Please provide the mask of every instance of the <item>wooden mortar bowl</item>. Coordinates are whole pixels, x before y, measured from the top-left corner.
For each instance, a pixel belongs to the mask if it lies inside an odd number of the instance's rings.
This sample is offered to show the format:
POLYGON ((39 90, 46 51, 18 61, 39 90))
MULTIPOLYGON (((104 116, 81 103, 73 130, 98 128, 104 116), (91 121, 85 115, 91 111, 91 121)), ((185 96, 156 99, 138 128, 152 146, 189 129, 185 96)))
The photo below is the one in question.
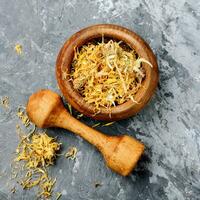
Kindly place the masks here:
POLYGON ((152 96, 157 86, 158 82, 158 68, 156 58, 154 54, 149 46, 142 38, 132 31, 126 28, 117 25, 107 24, 98 24, 100 25, 95 25, 85 28, 74 34, 65 42, 58 55, 56 65, 56 75, 59 87, 64 96, 71 105, 77 110, 85 115, 95 119, 102 120, 112 121, 124 119, 136 114, 148 103, 152 96), (139 57, 144 58, 150 62, 154 66, 152 67, 145 63, 142 64, 146 72, 146 76, 142 83, 142 86, 137 93, 134 98, 137 103, 130 100, 120 105, 113 107, 109 110, 104 108, 101 109, 99 113, 95 113, 95 109, 93 105, 86 103, 81 95, 74 89, 69 75, 70 73, 71 65, 74 55, 74 49, 80 47, 93 39, 102 37, 102 36, 119 40, 123 41, 125 43, 131 48, 135 50, 139 57))

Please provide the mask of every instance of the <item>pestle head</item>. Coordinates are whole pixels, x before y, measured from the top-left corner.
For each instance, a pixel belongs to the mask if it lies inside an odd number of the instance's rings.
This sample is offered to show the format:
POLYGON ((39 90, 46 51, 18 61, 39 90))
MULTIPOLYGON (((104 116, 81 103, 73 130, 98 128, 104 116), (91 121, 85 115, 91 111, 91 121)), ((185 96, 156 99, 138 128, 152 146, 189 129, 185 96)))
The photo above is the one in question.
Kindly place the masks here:
POLYGON ((106 148, 101 150, 103 154, 106 161, 107 166, 116 172, 124 176, 126 176, 130 174, 130 173, 135 167, 137 163, 144 151, 144 145, 134 138, 127 135, 124 135, 120 137, 110 137, 110 138, 108 142, 112 143, 106 148))
POLYGON ((64 108, 63 103, 62 105, 61 97, 57 94, 56 93, 51 91, 52 90, 47 90, 43 89, 31 95, 28 101, 26 109, 27 113, 28 116, 31 121, 39 127, 41 128, 45 128, 54 126, 57 118, 58 118, 59 114, 64 108))

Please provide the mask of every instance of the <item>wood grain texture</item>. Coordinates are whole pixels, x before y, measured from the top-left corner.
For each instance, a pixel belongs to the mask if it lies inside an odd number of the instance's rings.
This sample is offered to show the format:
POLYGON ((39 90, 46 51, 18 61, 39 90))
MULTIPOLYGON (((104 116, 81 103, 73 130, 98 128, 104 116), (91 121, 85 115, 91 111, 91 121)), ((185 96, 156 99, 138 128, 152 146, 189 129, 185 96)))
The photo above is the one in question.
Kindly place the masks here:
POLYGON ((104 157, 106 161, 107 166, 116 172, 124 176, 128 175, 136 165, 142 154, 144 150, 144 145, 132 137, 127 135, 115 136, 108 136, 82 123, 73 117, 68 113, 64 107, 59 95, 49 90, 41 90, 36 93, 30 96, 27 106, 27 113, 31 121, 39 127, 41 128, 54 127, 58 127, 66 129, 71 131, 80 136, 90 143, 97 147, 104 157))
POLYGON ((158 68, 156 58, 148 44, 139 36, 135 33, 123 27, 117 25, 107 24, 101 24, 97 25, 94 25, 81 30, 73 35, 65 42, 58 55, 56 65, 56 75, 59 87, 67 101, 77 110, 87 116, 91 117, 95 119, 102 120, 112 121, 124 119, 136 114, 148 103, 152 96, 157 86, 158 82, 158 68), (80 47, 84 44, 93 39, 98 38, 103 36, 108 37, 123 41, 129 46, 136 51, 139 56, 149 61, 153 65, 152 69, 148 64, 142 63, 146 73, 146 77, 143 82, 141 87, 137 93, 135 97, 136 103, 131 100, 110 109, 101 108, 99 113, 95 113, 95 109, 93 105, 86 103, 81 95, 74 89, 72 84, 70 80, 69 82, 70 76, 68 75, 63 79, 63 73, 70 74, 71 64, 74 54, 74 49, 80 47))

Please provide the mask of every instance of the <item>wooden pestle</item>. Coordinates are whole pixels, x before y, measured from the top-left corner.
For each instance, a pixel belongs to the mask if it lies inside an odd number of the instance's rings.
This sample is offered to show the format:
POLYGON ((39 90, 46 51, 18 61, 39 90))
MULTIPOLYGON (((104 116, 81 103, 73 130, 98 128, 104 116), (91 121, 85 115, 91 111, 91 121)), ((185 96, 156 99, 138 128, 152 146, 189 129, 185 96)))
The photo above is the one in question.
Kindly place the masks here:
POLYGON ((76 119, 69 114, 66 110, 59 95, 49 90, 41 90, 30 96, 27 106, 26 110, 29 117, 32 122, 41 128, 54 127, 58 127, 63 128, 69 130, 82 137, 90 143, 96 146, 103 155, 106 161, 108 167, 120 174, 124 176, 128 175, 136 165, 144 150, 144 145, 132 137, 127 135, 115 136, 109 136, 105 135, 98 131, 87 126, 76 119))

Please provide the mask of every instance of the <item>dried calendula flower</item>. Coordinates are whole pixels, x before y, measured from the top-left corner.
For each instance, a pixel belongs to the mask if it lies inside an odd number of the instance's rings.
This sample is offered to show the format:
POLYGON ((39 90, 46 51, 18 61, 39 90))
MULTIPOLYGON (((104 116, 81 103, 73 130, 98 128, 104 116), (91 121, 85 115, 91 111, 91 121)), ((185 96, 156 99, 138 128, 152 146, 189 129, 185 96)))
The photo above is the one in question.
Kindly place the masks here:
POLYGON ((68 108, 69 110, 69 112, 72 116, 73 112, 72 114, 72 108, 71 104, 67 103, 68 108))
POLYGON ((26 126, 24 127, 28 127, 30 125, 30 121, 28 117, 25 113, 25 108, 23 107, 19 107, 17 111, 17 116, 21 119, 22 123, 26 126))
POLYGON ((21 55, 22 53, 22 45, 20 44, 16 44, 15 46, 15 50, 18 55, 21 55))
POLYGON ((13 193, 14 193, 16 192, 16 188, 14 187, 12 188, 11 188, 10 192, 13 193))
POLYGON ((97 127, 101 125, 100 121, 99 123, 97 123, 93 125, 92 124, 92 128, 93 128, 97 127))
POLYGON ((138 57, 134 50, 124 48, 123 43, 110 40, 106 42, 102 39, 102 43, 89 43, 85 45, 80 49, 76 49, 72 65, 71 75, 73 87, 79 92, 87 103, 95 106, 97 113, 100 108, 107 108, 109 109, 114 106, 119 105, 129 100, 133 100, 135 102, 134 98, 136 94, 141 87, 146 74, 144 69, 141 63, 145 63, 152 67, 152 64, 145 59, 138 57))
POLYGON ((54 164, 54 161, 57 155, 57 152, 60 148, 60 143, 56 142, 54 138, 50 137, 45 133, 34 133, 28 137, 22 133, 20 133, 20 142, 16 150, 16 157, 14 161, 16 162, 23 161, 24 165, 22 169, 24 173, 24 175, 21 179, 20 183, 24 189, 29 189, 35 186, 38 186, 39 188, 38 196, 47 198, 51 196, 52 192, 52 189, 56 181, 56 179, 54 179, 50 178, 47 171, 47 167, 54 164))
POLYGON ((83 114, 79 114, 75 117, 78 119, 82 118, 83 116, 83 114))
POLYGON ((3 108, 4 107, 6 109, 10 108, 9 107, 9 97, 7 96, 5 96, 1 98, 0 101, 0 106, 1 104, 3 108))
POLYGON ((30 189, 36 186, 38 187, 38 197, 43 199, 48 198, 52 195, 52 190, 55 183, 56 179, 51 178, 48 173, 48 166, 53 165, 56 158, 58 154, 56 153, 59 151, 61 143, 58 143, 55 138, 50 137, 44 132, 36 132, 36 126, 30 122, 25 110, 25 106, 19 106, 17 111, 17 115, 21 121, 21 123, 24 125, 23 130, 18 123, 16 126, 16 131, 19 137, 19 143, 16 149, 16 157, 11 165, 12 169, 12 179, 17 178, 23 189, 30 189), (24 133, 28 131, 28 133, 24 133))
POLYGON ((52 180, 52 179, 47 178, 43 183, 39 185, 42 191, 39 195, 39 196, 43 196, 47 198, 49 198, 51 196, 52 190, 53 187, 56 182, 56 179, 52 180))
POLYGON ((54 138, 50 137, 45 133, 39 133, 37 134, 33 134, 31 138, 23 140, 19 147, 20 151, 15 161, 19 161, 22 160, 27 162, 26 165, 26 167, 30 168, 34 168, 42 166, 42 167, 50 165, 52 165, 54 160, 56 156, 56 150, 57 152, 60 148, 60 143, 57 143, 54 138))
MULTIPOLYGON (((27 115, 25 111, 25 107, 21 106, 19 106, 17 111, 17 115, 18 117, 21 121, 23 125, 27 128, 31 125, 31 130, 29 130, 28 138, 32 133, 34 133, 36 129, 36 128, 35 124, 31 123, 30 120, 27 115)), ((18 135, 21 131, 19 130, 20 128, 20 127, 18 124, 16 127, 18 135)))
POLYGON ((65 153, 65 157, 70 159, 73 160, 75 159, 78 151, 76 147, 70 147, 68 151, 65 153))
POLYGON ((56 200, 60 199, 62 195, 62 193, 58 192, 56 194, 56 200))
POLYGON ((101 125, 103 126, 110 126, 116 122, 110 122, 108 123, 101 125))

